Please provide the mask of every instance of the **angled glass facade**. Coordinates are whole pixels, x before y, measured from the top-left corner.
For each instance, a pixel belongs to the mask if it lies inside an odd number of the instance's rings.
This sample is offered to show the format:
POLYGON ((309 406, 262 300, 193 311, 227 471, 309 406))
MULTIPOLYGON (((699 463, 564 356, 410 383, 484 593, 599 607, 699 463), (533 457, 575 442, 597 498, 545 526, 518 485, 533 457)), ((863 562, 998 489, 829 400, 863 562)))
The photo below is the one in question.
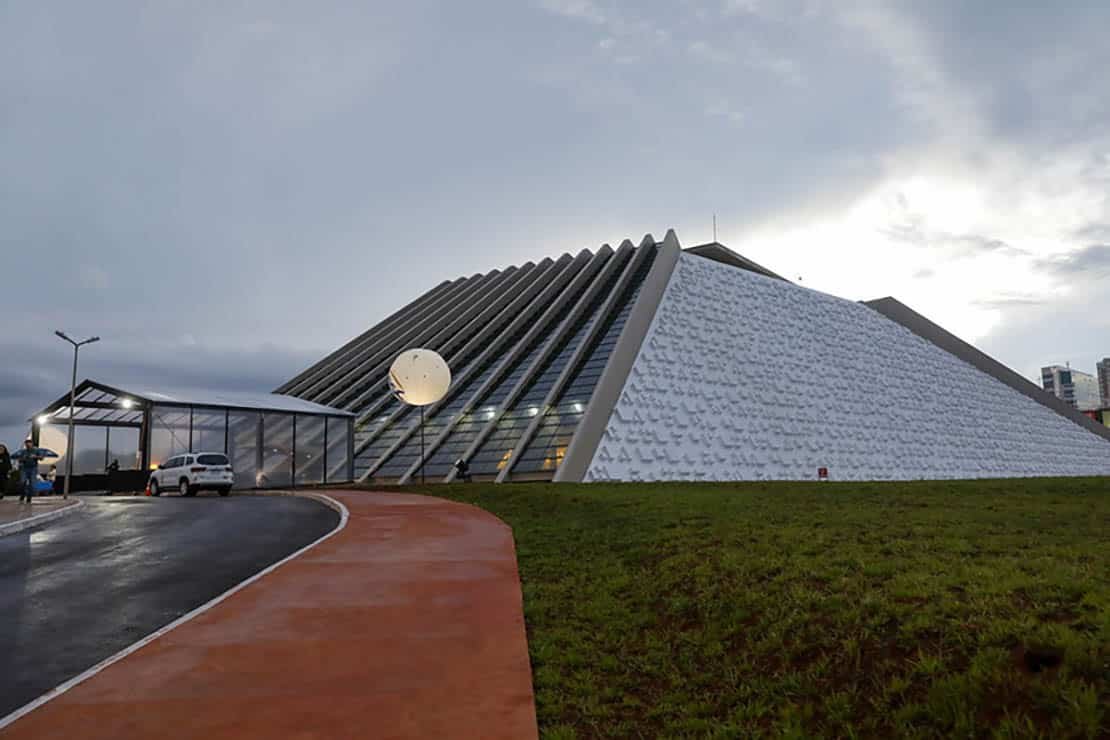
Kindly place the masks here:
MULTIPOLYGON (((424 475, 432 482, 454 479, 457 460, 466 460, 469 475, 487 479, 553 477, 559 468, 605 370, 663 242, 646 237, 639 246, 628 243, 537 262, 444 282, 285 384, 280 390, 312 402, 330 404, 355 414, 352 439, 354 476, 357 480, 407 483, 424 475), (443 400, 420 411, 393 398, 387 383, 389 366, 399 353, 414 346, 435 349, 452 369, 452 384, 443 400)), ((668 233, 668 249, 678 251, 677 241, 668 233)))
POLYGON ((523 431, 540 411, 540 405, 593 321, 597 319, 597 313, 619 276, 615 271, 592 300, 580 318, 561 335, 553 336, 554 347, 552 352, 523 385, 524 390, 506 411, 500 414, 492 431, 472 458, 470 471, 478 476, 498 473, 505 468, 523 431))
POLYGON ((624 327, 650 266, 650 261, 645 261, 621 297, 617 310, 606 317, 597 337, 584 356, 577 364, 569 380, 544 416, 535 433, 514 466, 512 472, 532 473, 556 470, 562 461, 580 420, 624 327))

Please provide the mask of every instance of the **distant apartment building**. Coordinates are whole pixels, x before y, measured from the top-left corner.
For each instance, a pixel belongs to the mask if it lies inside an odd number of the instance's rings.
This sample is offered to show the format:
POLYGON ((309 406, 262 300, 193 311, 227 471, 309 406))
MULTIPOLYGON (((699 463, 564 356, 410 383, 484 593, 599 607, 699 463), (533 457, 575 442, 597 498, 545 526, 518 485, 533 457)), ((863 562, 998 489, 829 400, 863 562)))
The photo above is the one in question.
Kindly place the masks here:
POLYGON ((1101 406, 1104 409, 1110 409, 1110 358, 1105 358, 1097 363, 1098 386, 1099 390, 1101 406))
POLYGON ((1052 365, 1042 368, 1042 387, 1047 391, 1055 395, 1069 405, 1081 411, 1099 409, 1101 404, 1099 390, 1099 383, 1094 376, 1071 368, 1067 366, 1052 365))

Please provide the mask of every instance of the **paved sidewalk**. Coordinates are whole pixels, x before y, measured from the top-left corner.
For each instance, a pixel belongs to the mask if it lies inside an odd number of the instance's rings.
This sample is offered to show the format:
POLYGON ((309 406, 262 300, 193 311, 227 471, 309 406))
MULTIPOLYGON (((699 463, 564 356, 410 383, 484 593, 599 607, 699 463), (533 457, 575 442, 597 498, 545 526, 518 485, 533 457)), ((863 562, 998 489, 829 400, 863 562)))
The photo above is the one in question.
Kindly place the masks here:
POLYGON ((476 508, 420 495, 328 492, 350 509, 347 528, 304 554, 0 731, 4 738, 290 738, 535 738, 537 733, 515 553, 510 529, 499 520, 476 508))
POLYGON ((64 499, 59 496, 49 496, 35 497, 30 505, 18 502, 18 493, 13 493, 4 497, 0 502, 0 526, 20 521, 24 519, 74 505, 79 501, 75 498, 64 499))

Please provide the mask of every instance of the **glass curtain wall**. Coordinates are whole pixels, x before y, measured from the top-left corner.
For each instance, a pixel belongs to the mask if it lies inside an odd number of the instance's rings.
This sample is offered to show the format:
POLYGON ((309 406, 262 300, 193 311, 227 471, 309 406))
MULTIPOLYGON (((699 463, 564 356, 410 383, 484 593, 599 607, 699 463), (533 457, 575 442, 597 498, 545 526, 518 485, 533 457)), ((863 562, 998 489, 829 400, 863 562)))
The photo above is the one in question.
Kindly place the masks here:
POLYGON ((189 453, 190 427, 190 409, 186 407, 155 406, 151 412, 150 449, 150 463, 153 468, 175 455, 189 453))
MULTIPOLYGON (((95 475, 104 474, 108 465, 114 460, 118 461, 120 470, 138 470, 141 464, 140 431, 138 427, 116 427, 82 424, 74 426, 74 475, 95 475)), ((58 474, 64 474, 66 467, 66 446, 68 430, 64 425, 43 425, 40 429, 39 446, 60 453, 59 458, 47 458, 40 467, 44 473, 50 468, 54 468, 58 474)))
POLYGON ((265 413, 263 417, 263 443, 262 466, 259 481, 260 487, 276 487, 292 485, 293 457, 293 438, 294 416, 290 414, 277 414, 265 413))
POLYGON ((351 480, 349 452, 349 418, 297 415, 294 435, 294 414, 265 413, 230 410, 228 414, 227 435, 227 452, 234 471, 236 488, 260 488, 318 484, 328 482, 351 480), (327 434, 325 451, 325 429, 327 434))
POLYGON ((139 428, 131 427, 111 427, 108 431, 108 462, 118 461, 120 470, 139 470, 141 465, 140 434, 139 428))
POLYGON ((327 482, 351 481, 351 461, 349 455, 349 428, 351 424, 349 420, 345 418, 329 417, 327 421, 327 453, 326 458, 327 482))
MULTIPOLYGON (((107 427, 99 426, 74 426, 74 442, 75 452, 73 462, 73 475, 101 474, 105 473, 107 448, 107 427)), ((61 459, 57 470, 64 474, 66 467, 65 459, 61 459)))
POLYGON ((261 471, 261 414, 257 412, 239 411, 229 411, 227 438, 228 449, 227 453, 234 471, 234 488, 253 488, 259 485, 259 475, 261 471))
POLYGON ((192 441, 191 452, 226 452, 226 412, 222 410, 194 409, 192 420, 192 441))
MULTIPOLYGON (((120 471, 140 470, 145 446, 151 469, 180 454, 223 451, 229 458, 235 475, 234 488, 286 487, 352 480, 350 450, 351 418, 344 417, 154 403, 145 410, 82 409, 105 415, 102 422, 75 424, 74 476, 103 475, 114 460, 120 471), (141 427, 149 414, 149 428, 141 427)), ((48 458, 39 468, 46 475, 54 468, 62 475, 66 464, 67 430, 63 420, 39 425, 39 445, 59 453, 57 458, 48 458)))
POLYGON ((298 416, 296 426, 295 463, 295 485, 319 484, 324 482, 324 442, 326 422, 325 417, 307 416, 298 416))

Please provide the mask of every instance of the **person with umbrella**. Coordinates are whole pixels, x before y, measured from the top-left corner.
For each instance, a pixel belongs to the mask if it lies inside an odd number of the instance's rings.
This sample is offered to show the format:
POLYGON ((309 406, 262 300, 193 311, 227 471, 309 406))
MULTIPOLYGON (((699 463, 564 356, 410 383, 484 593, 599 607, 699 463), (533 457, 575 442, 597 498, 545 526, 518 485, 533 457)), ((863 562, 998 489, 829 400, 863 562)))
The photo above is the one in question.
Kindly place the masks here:
POLYGON ((31 503, 35 488, 39 462, 47 456, 49 451, 35 447, 32 438, 25 439, 24 448, 11 455, 11 459, 20 461, 21 504, 25 498, 27 503, 31 503))

